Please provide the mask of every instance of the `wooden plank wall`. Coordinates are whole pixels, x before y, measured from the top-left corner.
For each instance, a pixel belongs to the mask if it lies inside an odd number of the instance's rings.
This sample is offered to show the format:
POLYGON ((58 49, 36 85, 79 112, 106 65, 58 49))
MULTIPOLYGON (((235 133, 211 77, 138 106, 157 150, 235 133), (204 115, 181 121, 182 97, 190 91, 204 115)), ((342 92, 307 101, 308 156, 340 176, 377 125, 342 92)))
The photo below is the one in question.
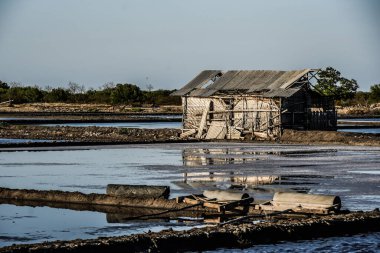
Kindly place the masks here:
MULTIPOLYGON (((250 96, 231 96, 223 98, 219 97, 203 98, 191 97, 187 98, 186 104, 183 126, 185 132, 191 129, 197 129, 196 137, 201 139, 206 137, 215 136, 212 134, 206 134, 211 127, 214 132, 217 131, 216 127, 226 128, 227 132, 222 136, 218 134, 218 138, 234 139, 238 139, 245 135, 250 134, 255 137, 255 133, 260 133, 261 137, 265 136, 273 138, 279 137, 281 133, 281 122, 279 102, 269 98, 256 97, 250 96), (208 115, 206 125, 204 121, 206 113, 208 115), (199 134, 199 129, 203 130, 199 134), (202 132, 205 128, 206 132, 202 132)), ((223 133, 221 128, 221 133, 223 133)))

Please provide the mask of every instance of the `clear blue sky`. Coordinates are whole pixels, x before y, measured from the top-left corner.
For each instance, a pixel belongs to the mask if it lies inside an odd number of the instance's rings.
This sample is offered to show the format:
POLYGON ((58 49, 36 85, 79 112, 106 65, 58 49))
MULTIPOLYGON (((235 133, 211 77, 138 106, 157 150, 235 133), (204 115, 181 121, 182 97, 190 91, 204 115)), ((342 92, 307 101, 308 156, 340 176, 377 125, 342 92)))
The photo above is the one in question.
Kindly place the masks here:
POLYGON ((107 81, 136 83, 144 89, 149 82, 156 88, 178 89, 203 69, 257 69, 286 70, 332 66, 341 71, 345 77, 356 79, 363 90, 368 90, 370 85, 380 82, 380 0, 307 0, 247 1, 201 0, 184 1, 174 0, 111 0, 0 0, 0 80, 9 82, 14 81, 29 85, 51 86, 66 85, 70 80, 89 87, 99 87, 107 81))

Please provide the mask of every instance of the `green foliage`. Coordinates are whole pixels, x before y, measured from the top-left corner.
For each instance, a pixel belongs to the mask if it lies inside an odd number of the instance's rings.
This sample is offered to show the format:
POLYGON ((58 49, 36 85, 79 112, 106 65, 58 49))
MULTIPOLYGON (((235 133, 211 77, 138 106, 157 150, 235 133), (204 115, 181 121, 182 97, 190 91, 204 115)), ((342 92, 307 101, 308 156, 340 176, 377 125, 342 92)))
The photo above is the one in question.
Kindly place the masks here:
POLYGON ((178 96, 170 96, 170 94, 174 91, 169 90, 165 90, 159 89, 161 90, 152 91, 148 91, 144 92, 144 98, 145 103, 154 105, 180 105, 181 103, 181 98, 178 96))
POLYGON ((143 94, 139 87, 135 85, 131 84, 117 84, 115 88, 112 90, 110 98, 112 104, 128 104, 142 102, 143 98, 143 94))
POLYGON ((352 79, 350 80, 346 78, 342 77, 340 72, 331 67, 328 67, 324 70, 322 70, 318 73, 319 79, 316 85, 315 84, 315 89, 324 95, 329 96, 333 96, 337 99, 349 99, 354 97, 357 89, 359 87, 356 80, 352 79))
POLYGON ((110 104, 111 102, 111 98, 110 100, 112 89, 113 88, 105 88, 101 90, 97 90, 91 89, 86 92, 87 96, 87 102, 92 103, 101 103, 110 104))
POLYGON ((352 100, 354 101, 350 102, 353 104, 368 105, 369 99, 368 101, 369 97, 369 93, 368 92, 358 91, 355 95, 353 99, 352 100))
POLYGON ((0 89, 5 89, 5 90, 10 88, 8 84, 4 82, 3 83, 0 79, 0 89))
POLYGON ((45 95, 44 100, 44 101, 49 102, 68 102, 70 95, 71 95, 69 91, 65 89, 61 88, 57 88, 53 89, 45 95))
POLYGON ((3 82, 0 79, 0 102, 5 101, 3 100, 7 100, 7 98, 6 94, 9 88, 9 85, 7 83, 3 82))
POLYGON ((371 85, 370 90, 369 97, 370 103, 376 103, 380 102, 380 84, 376 84, 372 86, 371 85))
POLYGON ((131 84, 119 84, 115 85, 111 82, 106 83, 102 88, 97 90, 93 89, 85 91, 84 86, 73 82, 69 83, 67 88, 52 88, 48 85, 44 90, 36 86, 27 86, 23 87, 20 83, 12 82, 8 86, 8 84, 0 81, 0 102, 13 99, 15 103, 48 102, 81 103, 93 103, 116 104, 122 104, 131 105, 135 107, 139 107, 143 104, 147 104, 155 106, 164 105, 181 105, 181 98, 170 96, 173 91, 169 90, 159 90, 153 91, 151 86, 148 91, 142 91, 138 86, 131 84))
POLYGON ((14 101, 12 102, 16 104, 20 103, 35 102, 40 102, 42 99, 44 95, 42 91, 37 87, 31 87, 29 86, 25 87, 20 87, 16 86, 8 89, 6 95, 7 99, 12 100, 14 101))

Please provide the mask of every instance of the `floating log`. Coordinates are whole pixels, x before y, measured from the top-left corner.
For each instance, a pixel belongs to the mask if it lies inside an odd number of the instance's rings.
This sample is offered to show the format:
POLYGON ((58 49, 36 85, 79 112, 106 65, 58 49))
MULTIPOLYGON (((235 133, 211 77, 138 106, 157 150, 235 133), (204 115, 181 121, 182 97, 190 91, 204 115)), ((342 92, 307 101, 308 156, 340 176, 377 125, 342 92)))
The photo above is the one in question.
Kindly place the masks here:
POLYGON ((309 194, 297 193, 279 192, 275 192, 272 203, 275 208, 282 209, 296 208, 315 209, 327 209, 337 211, 339 211, 341 207, 341 201, 340 197, 331 195, 323 195, 309 194))
POLYGON ((219 190, 205 190, 203 193, 203 195, 207 198, 211 199, 215 199, 218 201, 233 201, 245 199, 250 197, 249 196, 247 193, 236 192, 232 192, 219 190))
MULTIPOLYGON (((85 204, 44 201, 6 199, 0 198, 0 204, 9 204, 19 206, 25 206, 38 207, 45 206, 53 208, 66 209, 80 211, 88 211, 106 213, 107 222, 111 223, 114 222, 121 223, 121 220, 129 221, 130 223, 131 217, 142 216, 146 216, 158 213, 163 209, 161 208, 151 208, 150 206, 144 207, 139 206, 139 207, 128 206, 112 205, 85 204), (111 217, 122 217, 118 222, 111 217)), ((205 213, 215 215, 217 211, 213 212, 206 212, 201 209, 197 210, 191 209, 187 209, 185 210, 172 212, 164 215, 160 215, 157 217, 153 217, 151 218, 168 219, 174 217, 199 217, 205 213)))
POLYGON ((170 191, 170 187, 166 186, 159 186, 137 185, 128 185, 114 184, 110 184, 108 185, 107 186, 106 192, 108 195, 115 196, 125 197, 140 198, 163 198, 167 199, 169 197, 170 191))
MULTIPOLYGON (((19 189, 0 188, 0 199, 16 200, 35 201, 43 205, 43 203, 66 203, 86 205, 99 205, 123 207, 139 207, 161 209, 178 209, 191 206, 189 204, 183 203, 176 203, 175 199, 171 200, 163 198, 141 198, 120 196, 116 196, 104 194, 94 194, 96 193, 87 194, 76 192, 69 192, 53 190, 47 191, 19 189)), ((213 212, 213 210, 206 209, 198 206, 198 207, 189 208, 189 210, 208 212, 213 212)))

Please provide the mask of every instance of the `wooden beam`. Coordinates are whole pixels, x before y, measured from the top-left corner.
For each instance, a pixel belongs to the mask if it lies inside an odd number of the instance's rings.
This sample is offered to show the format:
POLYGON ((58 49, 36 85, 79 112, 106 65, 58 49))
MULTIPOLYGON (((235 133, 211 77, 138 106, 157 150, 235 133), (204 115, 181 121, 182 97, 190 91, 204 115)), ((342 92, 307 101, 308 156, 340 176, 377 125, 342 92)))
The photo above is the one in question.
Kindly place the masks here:
POLYGON ((210 101, 209 101, 204 110, 202 116, 198 129, 197 135, 196 136, 197 138, 201 138, 203 133, 203 131, 206 125, 207 121, 207 116, 209 112, 210 101))

